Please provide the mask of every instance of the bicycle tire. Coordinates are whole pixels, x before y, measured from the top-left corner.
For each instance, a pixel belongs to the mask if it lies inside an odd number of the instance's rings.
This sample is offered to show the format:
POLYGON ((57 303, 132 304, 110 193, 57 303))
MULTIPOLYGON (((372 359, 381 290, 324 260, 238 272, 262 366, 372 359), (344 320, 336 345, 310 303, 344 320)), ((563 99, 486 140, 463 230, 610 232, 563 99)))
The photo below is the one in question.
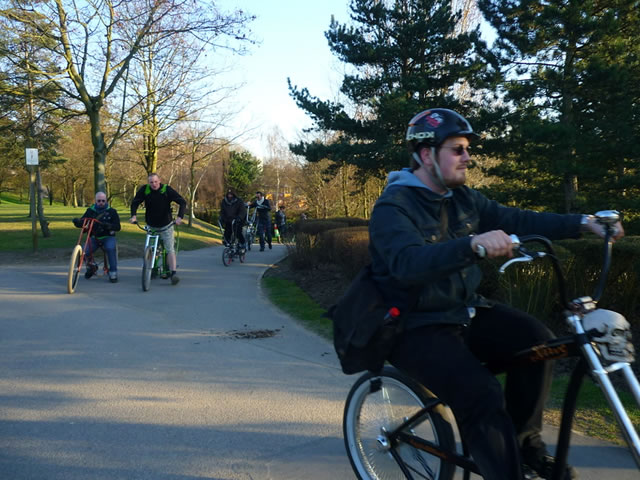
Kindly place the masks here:
MULTIPOLYGON (((392 367, 385 367, 379 376, 370 372, 361 376, 352 387, 346 400, 343 419, 343 432, 345 445, 352 468, 360 480, 386 480, 406 478, 391 453, 389 447, 385 442, 384 431, 390 431, 425 405, 434 395, 425 388, 392 367), (372 381, 381 381, 379 390, 372 388, 372 381)), ((402 442, 394 448, 404 464, 416 477, 437 480, 452 480, 456 466, 402 442)), ((433 442, 450 451, 456 451, 455 437, 452 425, 453 420, 448 408, 438 404, 425 418, 422 422, 412 427, 410 431, 425 439, 433 442)))
POLYGON ((228 247, 223 250, 222 257, 223 265, 228 266, 232 263, 233 259, 233 252, 231 248, 228 247))
POLYGON ((154 258, 153 251, 153 247, 147 246, 145 249, 143 256, 142 281, 142 290, 147 291, 150 289, 153 270, 153 262, 154 258))
POLYGON ((82 248, 80 245, 76 245, 73 250, 71 255, 68 274, 67 290, 69 294, 74 293, 78 280, 80 272, 82 261, 82 248))

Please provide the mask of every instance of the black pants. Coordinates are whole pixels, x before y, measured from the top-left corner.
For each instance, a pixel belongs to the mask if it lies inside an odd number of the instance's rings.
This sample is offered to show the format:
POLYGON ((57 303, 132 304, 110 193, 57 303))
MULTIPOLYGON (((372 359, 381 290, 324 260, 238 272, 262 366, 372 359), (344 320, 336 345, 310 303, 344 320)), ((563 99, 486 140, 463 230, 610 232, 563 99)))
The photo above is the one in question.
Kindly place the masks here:
POLYGON ((234 233, 237 240, 240 244, 244 244, 245 240, 244 236, 242 232, 242 223, 238 221, 234 222, 230 221, 226 221, 224 227, 224 239, 228 244, 231 240, 232 234, 232 223, 233 225, 234 233))
POLYGON ((265 244, 265 239, 267 244, 271 245, 272 243, 271 222, 267 220, 258 219, 257 231, 259 238, 260 247, 264 250, 265 244))
POLYGON ((554 337, 552 333, 538 320, 524 313, 502 305, 491 308, 479 308, 469 327, 437 325, 409 330, 403 335, 391 356, 391 363, 423 384, 449 406, 455 415, 458 426, 483 477, 492 480, 513 480, 522 478, 520 449, 535 449, 544 447, 541 437, 543 408, 551 385, 551 362, 539 363, 508 371, 504 392, 493 374, 481 364, 486 361, 510 359, 515 353, 554 337))

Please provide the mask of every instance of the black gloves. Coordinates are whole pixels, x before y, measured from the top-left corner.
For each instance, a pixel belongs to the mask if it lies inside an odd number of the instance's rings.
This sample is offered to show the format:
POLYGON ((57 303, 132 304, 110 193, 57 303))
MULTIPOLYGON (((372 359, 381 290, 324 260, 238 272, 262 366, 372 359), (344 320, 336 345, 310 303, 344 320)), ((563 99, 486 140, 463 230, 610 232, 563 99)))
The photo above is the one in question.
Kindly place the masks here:
POLYGON ((75 227, 80 228, 83 226, 83 220, 80 218, 73 218, 72 221, 75 227))

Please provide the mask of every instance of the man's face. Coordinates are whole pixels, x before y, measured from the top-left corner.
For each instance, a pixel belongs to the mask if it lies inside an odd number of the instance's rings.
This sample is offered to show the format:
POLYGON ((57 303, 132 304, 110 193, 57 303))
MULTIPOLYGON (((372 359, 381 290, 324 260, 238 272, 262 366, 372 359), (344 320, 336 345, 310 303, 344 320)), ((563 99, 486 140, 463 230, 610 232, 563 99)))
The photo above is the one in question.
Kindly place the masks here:
POLYGON ((264 196, 260 193, 257 193, 256 196, 258 200, 261 200, 263 197, 264 196))
POLYGON ((106 194, 102 193, 98 193, 97 195, 96 193, 95 201, 98 206, 102 206, 106 205, 106 194))
POLYGON ((231 193, 227 193, 227 195, 226 196, 228 201, 234 200, 233 199, 233 194, 231 193))
POLYGON ((470 157, 468 149, 469 145, 469 140, 465 137, 450 137, 441 146, 437 153, 440 168, 445 184, 450 188, 454 188, 465 184, 468 165, 470 161, 470 157))
POLYGON ((161 184, 160 179, 157 175, 154 175, 149 177, 148 181, 150 186, 152 190, 157 190, 159 189, 161 184))

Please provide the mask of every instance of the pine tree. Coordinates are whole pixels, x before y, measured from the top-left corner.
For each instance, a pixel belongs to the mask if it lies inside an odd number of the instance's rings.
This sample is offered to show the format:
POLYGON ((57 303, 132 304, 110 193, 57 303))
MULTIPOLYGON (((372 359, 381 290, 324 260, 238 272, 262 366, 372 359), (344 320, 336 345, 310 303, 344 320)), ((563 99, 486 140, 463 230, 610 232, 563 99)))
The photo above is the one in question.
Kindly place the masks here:
POLYGON ((451 12, 450 1, 436 0, 398 0, 385 2, 372 0, 350 0, 352 25, 341 24, 333 20, 325 34, 332 52, 352 69, 342 80, 341 92, 347 104, 315 98, 306 88, 294 87, 289 80, 290 93, 297 103, 314 121, 314 131, 332 138, 332 142, 304 141, 291 146, 293 152, 315 162, 324 158, 353 164, 370 171, 400 167, 408 165, 408 156, 405 144, 406 125, 415 114, 429 107, 451 108, 467 115, 479 107, 474 98, 462 99, 456 95, 456 88, 468 83, 477 94, 495 74, 486 57, 486 44, 481 40, 478 28, 460 33, 455 29, 461 14, 451 12))
POLYGON ((494 152, 504 160, 495 171, 505 182, 502 189, 505 197, 517 197, 532 205, 568 211, 602 208, 613 198, 622 196, 615 194, 634 172, 638 157, 631 146, 638 137, 639 50, 637 46, 639 1, 615 0, 579 2, 528 0, 479 0, 478 4, 487 19, 499 33, 493 53, 500 58, 506 81, 503 85, 504 97, 511 110, 508 120, 509 127, 501 138, 496 138, 494 152))

